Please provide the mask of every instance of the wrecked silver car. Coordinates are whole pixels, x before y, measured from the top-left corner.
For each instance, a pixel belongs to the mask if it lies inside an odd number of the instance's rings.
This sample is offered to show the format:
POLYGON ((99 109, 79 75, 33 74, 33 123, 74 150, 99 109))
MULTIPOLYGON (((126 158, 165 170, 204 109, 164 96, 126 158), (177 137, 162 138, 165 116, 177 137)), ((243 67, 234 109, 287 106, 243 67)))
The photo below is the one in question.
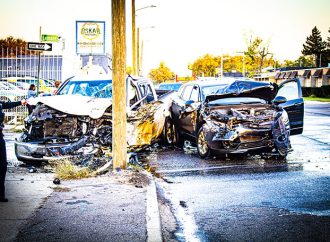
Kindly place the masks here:
MULTIPOLYGON (((97 148, 104 147, 111 149, 112 141, 112 83, 111 79, 74 77, 63 83, 55 96, 42 97, 30 100, 30 104, 36 105, 32 113, 25 120, 25 129, 18 140, 15 143, 15 150, 18 160, 25 161, 46 161, 52 158, 68 156, 81 152, 81 148, 88 146, 97 148)), ((127 79, 127 125, 128 139, 127 143, 130 150, 134 150, 141 149, 157 141, 162 138, 164 124, 170 103, 163 97, 159 99, 150 80, 141 78, 135 79, 129 76, 127 79)))
POLYGON ((182 86, 173 101, 171 109, 172 125, 175 134, 173 138, 178 145, 182 145, 184 139, 190 140, 196 143, 199 156, 205 158, 215 151, 225 154, 237 154, 258 152, 274 154, 275 153, 281 157, 285 157, 291 148, 290 141, 290 135, 299 134, 303 132, 303 122, 304 106, 300 83, 298 79, 288 80, 279 85, 272 83, 259 82, 248 79, 221 79, 215 80, 190 82, 182 86))

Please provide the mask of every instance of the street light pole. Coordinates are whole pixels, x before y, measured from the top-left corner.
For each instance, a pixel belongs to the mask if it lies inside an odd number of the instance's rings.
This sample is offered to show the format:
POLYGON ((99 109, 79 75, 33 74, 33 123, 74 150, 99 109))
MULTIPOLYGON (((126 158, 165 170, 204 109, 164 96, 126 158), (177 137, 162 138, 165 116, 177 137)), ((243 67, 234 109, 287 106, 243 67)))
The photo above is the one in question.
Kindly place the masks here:
POLYGON ((148 5, 150 6, 146 6, 135 10, 135 12, 141 10, 148 8, 153 8, 157 6, 153 5, 148 5))
POLYGON ((151 5, 147 6, 137 9, 135 9, 135 0, 132 0, 132 56, 133 74, 136 75, 140 75, 139 70, 139 49, 138 51, 139 45, 139 40, 136 39, 140 37, 138 35, 137 37, 135 36, 140 34, 136 31, 138 31, 136 27, 136 12, 144 9, 157 7, 155 5, 151 5))
POLYGON ((223 54, 221 54, 221 74, 220 72, 221 75, 221 79, 223 76, 223 54))
POLYGON ((242 55, 243 58, 242 59, 243 62, 242 65, 242 74, 244 78, 245 76, 245 53, 242 51, 240 51, 235 53, 243 54, 242 55))
POLYGON ((137 28, 137 72, 139 77, 141 74, 142 64, 143 48, 144 42, 142 39, 141 44, 141 49, 140 46, 140 32, 145 29, 151 28, 155 28, 155 26, 148 26, 150 27, 146 27, 141 29, 142 28, 137 28))

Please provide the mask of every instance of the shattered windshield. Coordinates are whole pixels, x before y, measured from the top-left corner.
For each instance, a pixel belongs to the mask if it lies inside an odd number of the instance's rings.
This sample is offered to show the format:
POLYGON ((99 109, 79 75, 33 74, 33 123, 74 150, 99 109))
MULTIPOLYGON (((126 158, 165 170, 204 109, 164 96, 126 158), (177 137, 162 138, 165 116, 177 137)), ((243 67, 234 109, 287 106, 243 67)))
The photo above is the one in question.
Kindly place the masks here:
POLYGON ((94 97, 101 98, 111 98, 112 96, 112 80, 85 80, 81 81, 73 80, 75 81, 70 81, 56 94, 59 95, 78 95, 94 97))

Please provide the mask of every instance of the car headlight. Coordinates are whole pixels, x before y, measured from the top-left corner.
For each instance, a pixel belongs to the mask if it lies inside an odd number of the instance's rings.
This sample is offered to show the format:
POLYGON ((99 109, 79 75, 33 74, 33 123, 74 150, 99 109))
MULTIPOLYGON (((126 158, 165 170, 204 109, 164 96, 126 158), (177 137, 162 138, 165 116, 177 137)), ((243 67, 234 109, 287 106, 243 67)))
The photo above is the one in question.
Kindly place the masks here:
POLYGON ((281 117, 282 121, 286 124, 289 123, 289 120, 287 112, 284 110, 283 111, 281 117))

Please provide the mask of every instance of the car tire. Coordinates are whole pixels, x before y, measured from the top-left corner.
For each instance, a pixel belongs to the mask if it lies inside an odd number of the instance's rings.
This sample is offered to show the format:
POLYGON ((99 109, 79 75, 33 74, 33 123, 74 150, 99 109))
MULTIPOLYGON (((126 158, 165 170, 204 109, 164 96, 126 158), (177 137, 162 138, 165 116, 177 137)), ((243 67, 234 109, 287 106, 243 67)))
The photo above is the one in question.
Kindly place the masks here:
POLYGON ((199 130, 197 135, 196 140, 198 155, 202 158, 207 158, 211 153, 211 149, 210 149, 206 139, 206 137, 203 129, 203 125, 199 130))
POLYGON ((176 140, 175 133, 175 128, 173 123, 171 119, 167 117, 165 120, 165 122, 163 132, 163 143, 170 146, 174 145, 174 144, 176 140))

